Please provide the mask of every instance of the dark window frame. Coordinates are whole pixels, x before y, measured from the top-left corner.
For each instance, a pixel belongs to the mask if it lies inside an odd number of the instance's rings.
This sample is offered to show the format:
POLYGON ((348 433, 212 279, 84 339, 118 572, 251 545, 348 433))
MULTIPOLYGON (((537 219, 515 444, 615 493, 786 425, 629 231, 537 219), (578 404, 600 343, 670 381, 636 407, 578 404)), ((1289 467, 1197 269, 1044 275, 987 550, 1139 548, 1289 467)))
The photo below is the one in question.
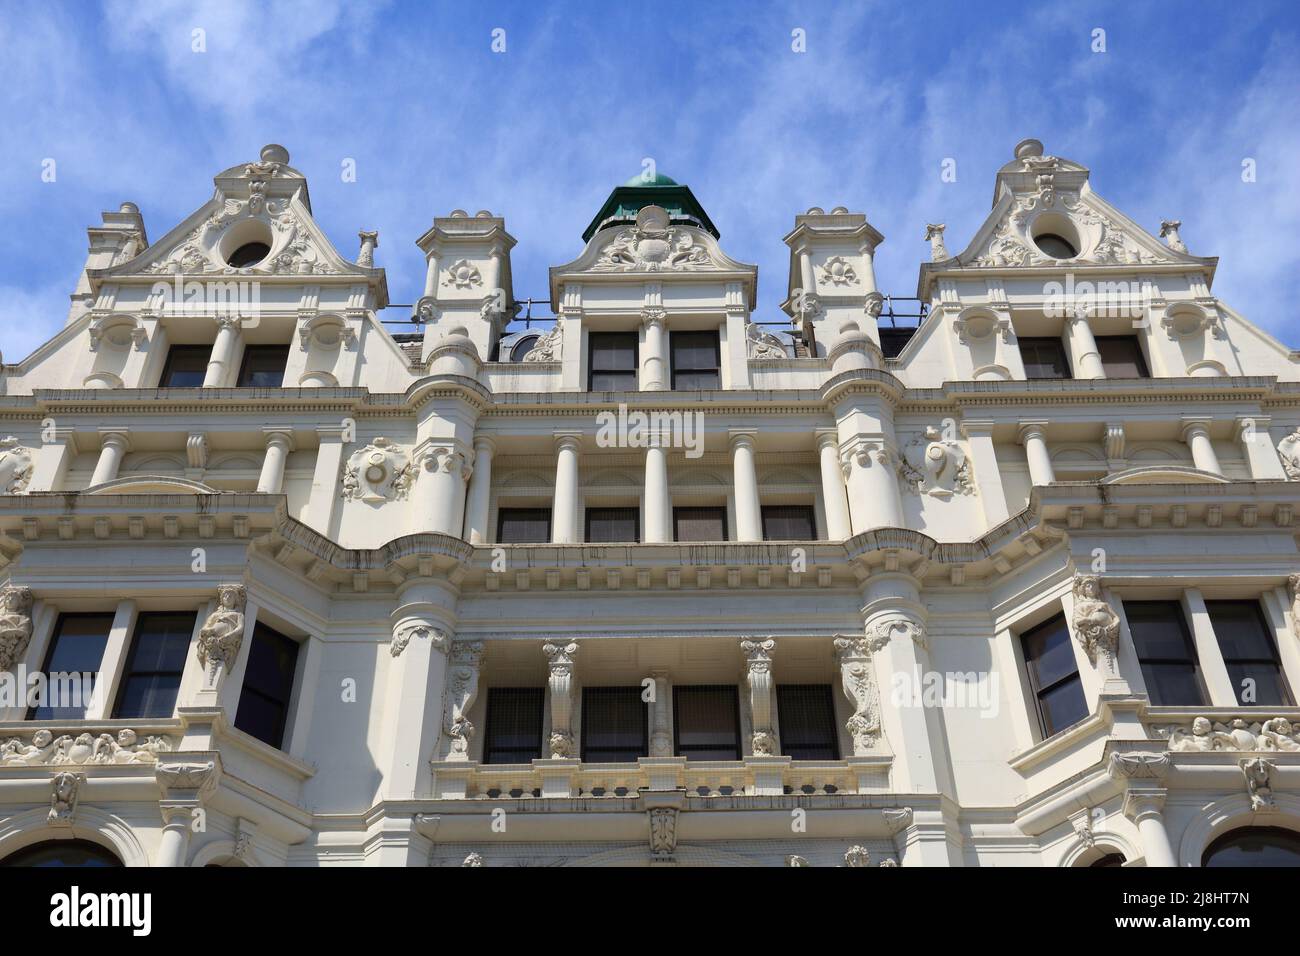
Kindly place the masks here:
POLYGON ((1271 706, 1295 706, 1295 701, 1281 659, 1276 636, 1259 601, 1248 599, 1206 600, 1206 607, 1224 665, 1233 683, 1238 706, 1248 707, 1271 706), (1229 605, 1248 607, 1252 610, 1259 627, 1260 632, 1272 656, 1268 658, 1228 656, 1224 648, 1219 625, 1215 620, 1215 608, 1229 605), (1234 665, 1265 665, 1271 668, 1277 679, 1277 686, 1282 698, 1281 702, 1269 701, 1241 702, 1239 681, 1233 679, 1232 672, 1234 665))
POLYGON ((1072 368, 1064 344, 1059 336, 1020 336, 1017 340, 1018 349, 1026 374, 1026 380, 1068 380, 1073 378, 1072 368), (1059 360, 1060 375, 1031 375, 1029 371, 1030 365, 1040 368, 1043 364, 1040 360, 1036 350, 1051 348, 1059 360), (1025 353, 1027 348, 1035 350, 1033 363, 1026 361, 1025 353))
POLYGON ((649 711, 641 696, 644 688, 640 685, 583 687, 582 700, 581 758, 583 762, 608 763, 631 763, 642 757, 649 757, 649 711), (596 727, 594 719, 599 706, 594 703, 594 698, 602 695, 612 698, 619 695, 625 695, 631 700, 635 700, 640 715, 636 725, 639 729, 639 739, 633 744, 617 746, 592 747, 589 737, 593 730, 599 732, 602 728, 596 727), (593 754, 601 755, 615 751, 626 755, 617 760, 601 759, 593 754))
POLYGON ((112 710, 113 719, 148 718, 170 718, 174 713, 190 645, 197 622, 197 611, 157 611, 139 613, 136 617, 123 671, 112 710), (189 620, 189 628, 184 632, 184 647, 180 660, 180 670, 135 670, 136 658, 139 653, 145 625, 147 619, 165 617, 189 620), (162 715, 149 713, 122 715, 122 709, 132 679, 155 679, 166 676, 176 677, 177 692, 168 711, 162 715))
MULTIPOLYGON (((760 506, 760 524, 764 540, 787 541, 812 541, 819 540, 816 518, 816 510, 814 506, 809 504, 769 504, 760 506), (793 512, 798 511, 806 515, 808 521, 809 535, 805 537, 774 537, 768 534, 769 519, 778 520, 777 511, 793 512)), ((791 518, 792 514, 787 514, 785 518, 791 518)))
POLYGON ((1045 631, 1057 628, 1063 629, 1068 647, 1072 649, 1073 639, 1064 613, 1057 613, 1020 633, 1018 639, 1042 739, 1046 740, 1084 719, 1091 713, 1083 690, 1082 677, 1076 662, 1073 670, 1045 684, 1040 683, 1038 661, 1041 655, 1031 654, 1030 642, 1045 631), (1077 687, 1082 704, 1080 717, 1057 728, 1044 702, 1045 697, 1072 684, 1077 687))
POLYGON ((202 387, 202 381, 206 374, 207 367, 210 363, 212 346, 205 344, 176 344, 169 346, 159 381, 159 388, 179 388, 202 387), (203 356, 195 369, 185 369, 185 373, 192 373, 197 372, 199 381, 197 385, 176 385, 170 384, 170 378, 175 371, 174 367, 177 357, 182 356, 203 356))
POLYGON ((587 347, 588 371, 587 384, 589 392, 634 392, 639 390, 639 372, 640 368, 639 339, 636 332, 618 331, 606 331, 604 332, 589 332, 587 347), (629 345, 632 357, 631 369, 618 368, 596 369, 596 356, 598 348, 609 348, 615 344, 617 339, 618 347, 626 349, 629 345), (595 386, 596 378, 601 375, 606 376, 618 376, 621 380, 630 383, 630 387, 608 388, 599 388, 595 386))
POLYGON ((552 535, 552 509, 548 508, 513 507, 500 507, 497 514, 496 543, 527 544, 549 543, 552 535), (544 517, 545 525, 545 537, 537 541, 506 540, 505 533, 508 520, 537 520, 544 517), (525 518, 524 515, 533 515, 531 519, 525 518))
POLYGON ((728 541, 728 514, 726 505, 718 506, 676 506, 672 508, 673 540, 687 542, 728 541), (679 534, 679 521, 684 518, 688 520, 693 517, 697 519, 704 517, 703 512, 708 512, 720 520, 721 534, 719 538, 696 539, 690 538, 682 538, 679 534))
POLYGON ((1104 335, 1095 337, 1098 351, 1098 356, 1107 379, 1126 380, 1146 379, 1151 377, 1149 365, 1142 344, 1141 337, 1134 335, 1104 335), (1108 360, 1104 350, 1108 344, 1122 342, 1132 346, 1132 357, 1136 368, 1141 374, 1134 376, 1112 374, 1111 365, 1115 364, 1113 359, 1108 360))
POLYGON ((693 385, 684 390, 716 390, 721 388, 721 368, 720 335, 718 330, 682 330, 669 333, 670 384, 671 390, 679 390, 678 375, 713 375, 715 383, 710 386, 693 385), (681 366, 678 359, 679 345, 683 352, 692 347, 691 341, 707 340, 713 351, 713 365, 695 368, 681 366))
POLYGON ((291 719, 301 660, 302 642, 276 630, 261 620, 254 624, 253 632, 250 638, 249 663, 258 642, 265 641, 278 645, 277 650, 293 646, 293 666, 288 678, 287 690, 281 703, 268 691, 249 684, 248 662, 244 674, 234 722, 235 728, 277 749, 284 750, 285 736, 291 719), (267 739, 240 725, 240 712, 247 694, 277 708, 278 714, 272 739, 267 739))
POLYGON ((290 352, 289 347, 276 344, 245 345, 235 387, 246 388, 281 388, 284 384, 284 379, 290 352), (254 385, 249 380, 253 375, 264 374, 266 369, 250 368, 250 360, 258 360, 269 355, 273 355, 280 359, 277 369, 281 379, 274 385, 254 385))
POLYGON ((641 541, 641 529, 639 508, 634 507, 609 506, 611 507, 588 507, 584 509, 584 543, 612 544, 629 543, 636 543, 641 541), (616 519, 609 519, 609 514, 615 512, 628 512, 634 524, 634 536, 629 539, 597 539, 593 538, 591 533, 593 517, 597 520, 626 520, 626 518, 616 519))
POLYGON ((488 687, 485 697, 485 712, 482 760, 483 764, 511 764, 528 763, 535 759, 541 759, 543 752, 543 735, 545 720, 546 689, 542 687, 511 687, 488 687), (502 701, 509 693, 536 699, 535 703, 537 719, 535 745, 522 746, 494 746, 494 714, 499 710, 502 701), (505 754, 514 756, 527 754, 526 759, 495 760, 497 754, 505 754))
POLYGON ((780 729, 781 753, 797 760, 841 760, 839 725, 835 713, 835 695, 833 686, 829 684, 776 684, 777 719, 780 729), (796 705, 806 706, 805 702, 798 702, 794 698, 803 695, 811 697, 815 694, 818 706, 825 705, 826 725, 814 729, 825 733, 824 741, 791 739, 791 735, 793 710, 796 705), (796 751, 807 752, 818 748, 828 751, 825 756, 800 756, 796 751))
POLYGON ((1181 602, 1176 600, 1123 601, 1125 615, 1134 644, 1135 651, 1151 703, 1157 706, 1209 706, 1210 697, 1206 687, 1193 635, 1181 602), (1168 606, 1175 610, 1175 618, 1180 628, 1188 656, 1186 660, 1166 657, 1144 658, 1133 622, 1135 610, 1158 606, 1168 606), (1152 686, 1153 681, 1147 680, 1147 667, 1186 667, 1190 662, 1194 684, 1200 696, 1200 701, 1157 701, 1152 686))
MULTIPOLYGON (((42 660, 41 670, 48 678, 52 678, 51 664, 63 631, 65 621, 72 619, 104 618, 107 622, 103 648, 101 649, 99 665, 94 672, 96 676, 92 689, 92 694, 103 674, 103 662, 111 635, 113 623, 116 616, 115 612, 89 611, 91 612, 63 612, 58 615, 42 660)), ((57 709, 52 707, 32 707, 27 708, 25 720, 85 720, 84 711, 81 716, 68 716, 52 715, 44 717, 37 716, 42 709, 57 709)), ((57 673, 68 673, 61 671, 57 673)))
POLYGON ((718 758, 714 757, 702 759, 743 759, 739 697, 738 686, 730 684, 694 684, 690 685, 675 686, 672 691, 673 703, 673 734, 674 754, 691 759, 691 752, 714 751, 725 749, 713 743, 683 745, 680 741, 682 729, 682 724, 680 711, 682 700, 692 692, 713 692, 726 691, 734 705, 733 711, 735 732, 734 741, 734 758, 718 758))

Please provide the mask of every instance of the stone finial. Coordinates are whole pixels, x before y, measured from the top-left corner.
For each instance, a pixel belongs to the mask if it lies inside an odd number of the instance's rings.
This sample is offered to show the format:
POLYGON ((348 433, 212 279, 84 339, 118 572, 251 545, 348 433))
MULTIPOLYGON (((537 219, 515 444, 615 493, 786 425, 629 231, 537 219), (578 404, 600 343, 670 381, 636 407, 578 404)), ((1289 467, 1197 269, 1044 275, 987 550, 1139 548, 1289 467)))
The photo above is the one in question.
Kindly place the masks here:
POLYGON ((1182 224, 1180 220, 1161 220, 1160 236, 1166 239, 1168 247, 1176 252, 1187 253, 1188 249, 1180 236, 1179 231, 1182 224))
POLYGON ((367 268, 373 268, 373 254, 378 245, 378 231, 362 231, 358 233, 361 243, 359 253, 356 261, 357 265, 367 268))
POLYGON ((946 224, 940 223, 938 224, 927 224, 926 229, 925 239, 930 242, 932 261, 943 261, 949 258, 944 241, 944 232, 946 224))

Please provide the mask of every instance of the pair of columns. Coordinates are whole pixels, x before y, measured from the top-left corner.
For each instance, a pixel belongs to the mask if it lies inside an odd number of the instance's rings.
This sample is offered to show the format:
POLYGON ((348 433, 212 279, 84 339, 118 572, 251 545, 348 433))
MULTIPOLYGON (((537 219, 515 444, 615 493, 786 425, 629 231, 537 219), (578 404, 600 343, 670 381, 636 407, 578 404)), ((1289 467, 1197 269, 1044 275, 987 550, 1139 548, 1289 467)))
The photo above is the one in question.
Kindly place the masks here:
MULTIPOLYGON (((1019 441, 1025 448, 1032 484, 1037 486, 1050 484, 1055 481, 1054 471, 1045 437, 1047 421, 1023 422, 1019 431, 1019 441)), ((1209 434, 1209 420, 1187 420, 1183 426, 1180 437, 1190 448, 1196 469, 1222 476, 1222 469, 1209 434)))
MULTIPOLYGON (((292 431, 288 428, 268 427, 263 429, 266 444, 264 457, 257 487, 257 493, 278 494, 282 492, 288 455, 295 447, 292 431)), ((119 475, 124 456, 131 448, 129 430, 125 428, 108 427, 100 429, 101 449, 90 483, 91 487, 115 480, 119 475)))

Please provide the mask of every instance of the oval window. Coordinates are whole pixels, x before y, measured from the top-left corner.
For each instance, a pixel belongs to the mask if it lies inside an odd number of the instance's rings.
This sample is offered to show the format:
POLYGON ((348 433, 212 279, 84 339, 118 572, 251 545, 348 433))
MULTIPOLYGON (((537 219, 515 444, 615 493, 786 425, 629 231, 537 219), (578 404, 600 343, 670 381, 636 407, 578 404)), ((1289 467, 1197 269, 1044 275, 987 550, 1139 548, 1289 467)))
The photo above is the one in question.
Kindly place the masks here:
POLYGON ((229 265, 235 268, 245 268, 255 265, 264 260, 269 254, 270 248, 266 243, 254 241, 243 244, 231 253, 227 260, 229 265))
POLYGON ((1046 233, 1035 237, 1034 242, 1044 254, 1056 259, 1071 259, 1076 257, 1078 252, 1068 240, 1061 236, 1053 233, 1046 233))

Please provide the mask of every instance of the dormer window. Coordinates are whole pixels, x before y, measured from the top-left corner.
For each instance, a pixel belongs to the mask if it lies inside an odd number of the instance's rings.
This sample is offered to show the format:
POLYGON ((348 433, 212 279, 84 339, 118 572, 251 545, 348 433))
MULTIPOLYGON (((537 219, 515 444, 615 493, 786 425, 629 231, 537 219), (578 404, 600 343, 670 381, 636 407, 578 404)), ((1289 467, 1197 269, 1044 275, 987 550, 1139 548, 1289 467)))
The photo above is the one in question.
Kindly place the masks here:
POLYGON ((1046 255, 1056 260, 1074 259, 1078 254, 1078 250, 1065 238, 1054 233, 1045 233, 1034 238, 1036 245, 1046 255))
POLYGON ((253 266, 264 260, 270 254, 270 247, 266 243, 254 241, 245 243, 233 251, 226 260, 232 268, 245 268, 253 266))

